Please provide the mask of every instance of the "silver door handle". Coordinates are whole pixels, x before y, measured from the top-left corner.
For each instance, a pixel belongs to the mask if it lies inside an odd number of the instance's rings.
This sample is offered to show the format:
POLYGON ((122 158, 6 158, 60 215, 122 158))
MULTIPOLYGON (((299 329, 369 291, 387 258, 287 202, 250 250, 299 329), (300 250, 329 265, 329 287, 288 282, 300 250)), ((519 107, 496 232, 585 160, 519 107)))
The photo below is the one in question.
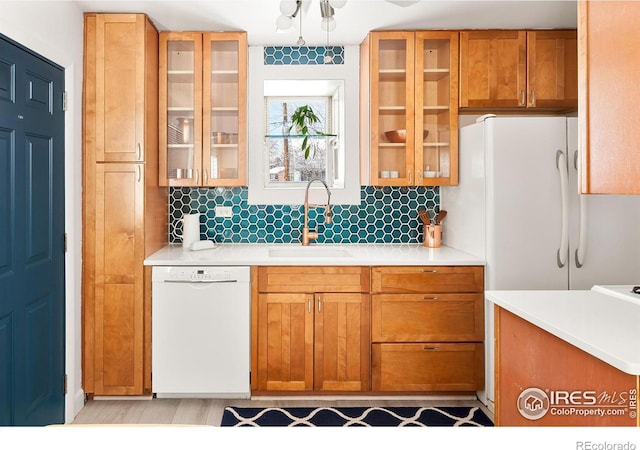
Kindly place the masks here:
POLYGON ((203 172, 203 184, 205 184, 206 186, 208 179, 208 171, 205 169, 203 172))
POLYGON ((556 165, 559 172, 561 192, 561 227, 560 244, 557 253, 557 264, 560 269, 565 266, 569 251, 568 246, 568 194, 568 168, 566 156, 564 152, 559 149, 556 154, 556 165))
POLYGON ((525 106, 526 102, 526 91, 522 89, 521 94, 520 106, 525 106))
POLYGON ((138 177, 137 178, 137 182, 140 182, 141 180, 141 168, 139 164, 137 167, 137 173, 138 177))
POLYGON ((423 297, 423 300, 436 301, 440 299, 437 297, 423 297))
POLYGON ((439 272, 435 269, 424 269, 420 271, 423 273, 435 273, 439 272))
POLYGON ((141 143, 138 142, 137 145, 137 160, 140 161, 141 159, 141 143))
POLYGON ((319 314, 321 312, 321 308, 322 300, 320 294, 318 297, 318 310, 319 314))
POLYGON ((533 89, 531 92, 531 97, 530 106, 535 106, 535 92, 533 89))
POLYGON ((308 297, 308 312, 310 313, 312 312, 311 307, 312 309, 312 301, 311 297, 308 297))

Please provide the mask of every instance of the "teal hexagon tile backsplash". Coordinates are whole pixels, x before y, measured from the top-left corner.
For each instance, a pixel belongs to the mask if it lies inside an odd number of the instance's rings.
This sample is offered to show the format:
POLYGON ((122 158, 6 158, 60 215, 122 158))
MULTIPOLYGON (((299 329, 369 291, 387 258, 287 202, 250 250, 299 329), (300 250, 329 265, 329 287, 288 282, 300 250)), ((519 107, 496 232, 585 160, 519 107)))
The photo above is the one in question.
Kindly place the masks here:
MULTIPOLYGON (((247 187, 222 188, 170 188, 169 222, 169 241, 173 243, 181 242, 182 232, 182 215, 201 213, 201 238, 223 243, 300 243, 304 218, 303 205, 248 205, 247 200, 247 187), (232 217, 227 218, 215 217, 215 206, 231 207, 232 217)), ((433 218, 439 209, 439 187, 386 187, 363 186, 361 190, 361 205, 332 205, 332 223, 327 225, 323 214, 312 208, 309 213, 309 227, 319 231, 318 243, 422 243, 422 223, 418 216, 418 209, 427 209, 433 218)))
POLYGON ((268 46, 264 48, 264 65, 309 65, 338 64, 344 64, 344 46, 268 46), (331 61, 325 62, 325 56, 331 56, 331 61))

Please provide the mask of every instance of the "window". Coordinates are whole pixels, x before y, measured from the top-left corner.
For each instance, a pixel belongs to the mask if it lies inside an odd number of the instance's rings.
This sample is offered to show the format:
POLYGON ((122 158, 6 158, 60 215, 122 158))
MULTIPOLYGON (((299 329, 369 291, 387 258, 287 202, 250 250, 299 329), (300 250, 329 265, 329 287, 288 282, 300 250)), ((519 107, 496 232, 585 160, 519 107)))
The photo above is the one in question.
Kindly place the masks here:
MULTIPOLYGON (((331 201, 336 204, 360 204, 359 145, 359 48, 355 47, 345 47, 345 64, 327 65, 264 65, 263 47, 249 47, 248 170, 248 204, 283 204, 300 205, 304 200, 304 191, 310 179, 319 178, 326 182, 332 191, 331 201), (301 147, 304 137, 296 135, 295 128, 289 131, 291 116, 298 107, 309 104, 321 121, 314 128, 323 135, 310 134, 307 139, 311 147, 310 157, 305 159, 301 147)), ((320 183, 312 185, 312 190, 317 190, 321 187, 320 183)))
POLYGON ((294 186, 301 183, 306 186, 307 182, 315 178, 323 179, 330 188, 337 187, 342 188, 344 183, 344 175, 341 170, 342 148, 339 143, 339 121, 333 119, 339 111, 334 111, 334 105, 339 104, 333 100, 338 96, 339 88, 332 96, 301 96, 291 97, 265 96, 265 144, 268 160, 265 169, 269 172, 264 178, 267 187, 294 186), (298 135, 292 125, 291 117, 300 106, 309 106, 320 121, 313 126, 313 131, 306 135, 298 135), (307 158, 302 148, 304 142, 308 145, 307 158))

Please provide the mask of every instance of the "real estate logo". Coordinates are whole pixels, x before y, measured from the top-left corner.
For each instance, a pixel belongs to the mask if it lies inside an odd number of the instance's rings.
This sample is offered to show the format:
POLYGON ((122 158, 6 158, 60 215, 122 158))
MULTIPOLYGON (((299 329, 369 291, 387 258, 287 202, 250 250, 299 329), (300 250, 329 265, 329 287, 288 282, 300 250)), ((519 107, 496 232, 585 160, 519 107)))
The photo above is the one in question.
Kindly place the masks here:
POLYGON ((542 390, 538 388, 527 388, 519 395, 517 402, 517 407, 521 415, 527 419, 532 420, 537 420, 545 416, 549 410, 550 402, 548 395, 542 390))
POLYGON ((517 409, 522 416, 529 420, 538 420, 549 414, 556 416, 596 416, 600 417, 611 416, 625 416, 631 419, 637 419, 638 401, 637 389, 633 388, 626 391, 560 390, 541 389, 536 387, 529 387, 521 392, 517 400, 517 409))

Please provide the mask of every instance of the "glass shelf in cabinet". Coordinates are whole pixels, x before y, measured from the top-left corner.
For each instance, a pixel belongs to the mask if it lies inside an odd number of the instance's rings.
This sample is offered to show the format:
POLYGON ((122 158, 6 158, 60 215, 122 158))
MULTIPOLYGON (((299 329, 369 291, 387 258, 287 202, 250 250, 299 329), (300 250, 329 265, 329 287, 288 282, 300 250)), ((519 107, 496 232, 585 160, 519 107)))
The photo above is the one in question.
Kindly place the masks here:
POLYGON ((167 73, 169 83, 192 84, 194 83, 194 70, 169 70, 167 73))
POLYGON ((406 69, 382 69, 378 71, 379 80, 384 81, 406 81, 406 69))
POLYGON ((327 138, 336 137, 336 134, 318 134, 302 135, 280 134, 269 134, 264 136, 266 138, 281 139, 285 138, 292 139, 302 139, 306 137, 309 138, 327 138))
POLYGON ((423 74, 423 81, 438 81, 446 77, 450 74, 450 70, 448 68, 444 69, 424 69, 423 74))

